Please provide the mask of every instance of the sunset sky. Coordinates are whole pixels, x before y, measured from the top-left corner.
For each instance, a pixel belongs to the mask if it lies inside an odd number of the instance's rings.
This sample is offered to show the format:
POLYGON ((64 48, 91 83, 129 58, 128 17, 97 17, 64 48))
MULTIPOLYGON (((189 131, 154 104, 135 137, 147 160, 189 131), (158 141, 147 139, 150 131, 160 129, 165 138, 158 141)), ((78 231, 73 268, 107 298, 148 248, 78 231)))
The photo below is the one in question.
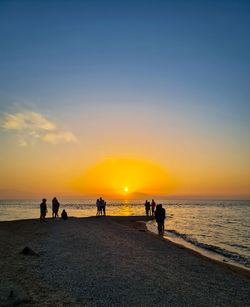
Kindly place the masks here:
POLYGON ((100 196, 112 198, 143 198, 148 196, 173 198, 250 199, 250 1, 207 1, 139 0, 99 1, 91 0, 9 1, 1 0, 0 8, 0 199, 28 199, 57 196, 61 198, 86 198, 100 196))

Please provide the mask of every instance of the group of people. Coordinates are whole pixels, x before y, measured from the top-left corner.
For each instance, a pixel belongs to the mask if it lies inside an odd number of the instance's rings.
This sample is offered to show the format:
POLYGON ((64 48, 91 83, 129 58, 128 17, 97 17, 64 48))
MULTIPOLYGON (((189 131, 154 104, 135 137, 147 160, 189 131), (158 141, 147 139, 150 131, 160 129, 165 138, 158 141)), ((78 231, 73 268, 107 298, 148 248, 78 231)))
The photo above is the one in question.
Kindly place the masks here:
POLYGON ((146 199, 145 206, 146 215, 149 216, 149 215, 154 216, 154 215, 156 204, 153 198, 151 204, 149 204, 151 203, 147 200, 146 199))
MULTIPOLYGON (((47 208, 47 201, 44 197, 44 199, 42 199, 42 203, 40 205, 40 221, 41 223, 45 221, 45 217, 46 217, 48 211, 47 208)), ((59 209, 60 205, 60 204, 55 196, 52 201, 52 217, 54 218, 59 217, 58 214, 59 209)), ((61 214, 61 218, 64 220, 67 220, 68 218, 67 212, 66 212, 64 208, 61 214)))
MULTIPOLYGON (((159 235, 163 235, 164 231, 164 223, 166 215, 165 210, 162 206, 162 204, 158 204, 157 206, 153 198, 151 204, 150 202, 146 200, 145 205, 146 216, 150 216, 148 215, 155 216, 155 217, 158 227, 158 231, 159 235)), ((104 201, 101 196, 96 202, 97 211, 96 216, 105 216, 106 214, 106 201, 104 201)), ((48 211, 47 208, 47 201, 44 197, 41 204, 40 205, 40 221, 41 223, 45 221, 45 218, 48 211)), ((56 197, 54 197, 52 201, 52 217, 55 218, 59 217, 58 214, 60 204, 56 197)), ((68 218, 67 212, 64 209, 61 214, 61 218, 66 221, 68 218)))
POLYGON ((152 215, 150 216, 155 216, 156 221, 158 226, 158 231, 159 235, 163 235, 164 231, 164 223, 166 215, 165 210, 162 206, 162 204, 158 204, 157 207, 153 198, 151 204, 150 203, 147 199, 145 203, 145 208, 146 214, 147 216, 152 215), (156 211, 155 209, 156 207, 156 211))
POLYGON ((101 215, 105 216, 106 214, 106 201, 103 200, 101 196, 98 200, 97 198, 96 204, 97 210, 96 216, 103 216, 101 215))

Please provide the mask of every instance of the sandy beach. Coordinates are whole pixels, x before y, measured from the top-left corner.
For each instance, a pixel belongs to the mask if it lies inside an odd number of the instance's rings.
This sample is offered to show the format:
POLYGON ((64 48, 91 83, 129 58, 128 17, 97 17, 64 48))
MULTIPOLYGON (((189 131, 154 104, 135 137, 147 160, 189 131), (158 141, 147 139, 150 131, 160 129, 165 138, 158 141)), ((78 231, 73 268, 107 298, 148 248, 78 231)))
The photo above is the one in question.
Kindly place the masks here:
POLYGON ((1 306, 12 306, 16 304, 43 306, 61 306, 65 305, 78 306, 250 306, 250 276, 249 272, 216 262, 203 257, 196 253, 174 244, 147 231, 145 227, 146 217, 108 217, 72 218, 67 221, 48 219, 46 223, 40 224, 38 220, 25 220, 0 223, 0 249, 1 279, 0 284, 1 306), (32 249, 37 255, 19 253, 27 246, 32 249))

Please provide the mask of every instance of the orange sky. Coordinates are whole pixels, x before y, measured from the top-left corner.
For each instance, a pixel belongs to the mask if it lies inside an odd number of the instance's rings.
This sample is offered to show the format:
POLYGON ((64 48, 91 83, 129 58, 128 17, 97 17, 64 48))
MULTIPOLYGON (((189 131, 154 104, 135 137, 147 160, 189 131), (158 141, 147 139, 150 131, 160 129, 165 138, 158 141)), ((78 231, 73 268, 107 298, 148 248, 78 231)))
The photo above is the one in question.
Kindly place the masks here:
MULTIPOLYGON (((11 130, 6 128, 2 134, 0 189, 0 199, 15 199, 22 198, 27 199, 57 196, 64 199, 77 198, 94 198, 101 195, 107 198, 118 198, 122 199, 155 197, 174 198, 241 199, 250 199, 249 186, 248 149, 241 147, 235 147, 236 140, 231 143, 227 140, 222 141, 213 137, 213 132, 204 139, 199 134, 197 123, 195 134, 193 123, 184 129, 180 121, 178 130, 169 129, 170 119, 166 124, 157 122, 160 120, 150 113, 151 123, 150 127, 144 125, 145 116, 149 119, 149 115, 145 109, 142 117, 140 114, 130 118, 130 125, 122 112, 117 112, 116 117, 120 119, 113 122, 108 122, 102 128, 92 120, 87 121, 71 123, 72 128, 61 124, 58 120, 53 122, 53 117, 40 113, 35 115, 28 113, 29 121, 26 119, 27 111, 11 117, 2 117, 2 125, 16 128, 11 130), (33 115, 35 119, 34 123, 30 123, 33 115), (19 144, 22 140, 27 144, 19 144)), ((111 114, 106 113, 106 119, 111 114)))

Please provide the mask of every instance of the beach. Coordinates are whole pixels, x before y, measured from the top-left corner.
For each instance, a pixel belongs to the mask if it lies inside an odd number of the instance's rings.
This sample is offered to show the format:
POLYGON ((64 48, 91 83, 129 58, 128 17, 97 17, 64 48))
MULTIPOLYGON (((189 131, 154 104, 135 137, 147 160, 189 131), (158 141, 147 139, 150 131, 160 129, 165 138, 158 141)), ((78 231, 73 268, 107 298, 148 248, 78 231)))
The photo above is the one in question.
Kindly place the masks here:
POLYGON ((13 306, 14 304, 44 306, 62 306, 66 305, 81 306, 250 306, 250 272, 208 259, 194 252, 170 242, 146 230, 145 223, 148 217, 131 217, 107 216, 105 217, 71 218, 67 221, 48 219, 46 223, 40 224, 38 219, 4 222, 0 222, 0 252, 1 274, 0 292, 2 306, 13 306), (27 245, 35 254, 24 254, 20 253, 27 245))

